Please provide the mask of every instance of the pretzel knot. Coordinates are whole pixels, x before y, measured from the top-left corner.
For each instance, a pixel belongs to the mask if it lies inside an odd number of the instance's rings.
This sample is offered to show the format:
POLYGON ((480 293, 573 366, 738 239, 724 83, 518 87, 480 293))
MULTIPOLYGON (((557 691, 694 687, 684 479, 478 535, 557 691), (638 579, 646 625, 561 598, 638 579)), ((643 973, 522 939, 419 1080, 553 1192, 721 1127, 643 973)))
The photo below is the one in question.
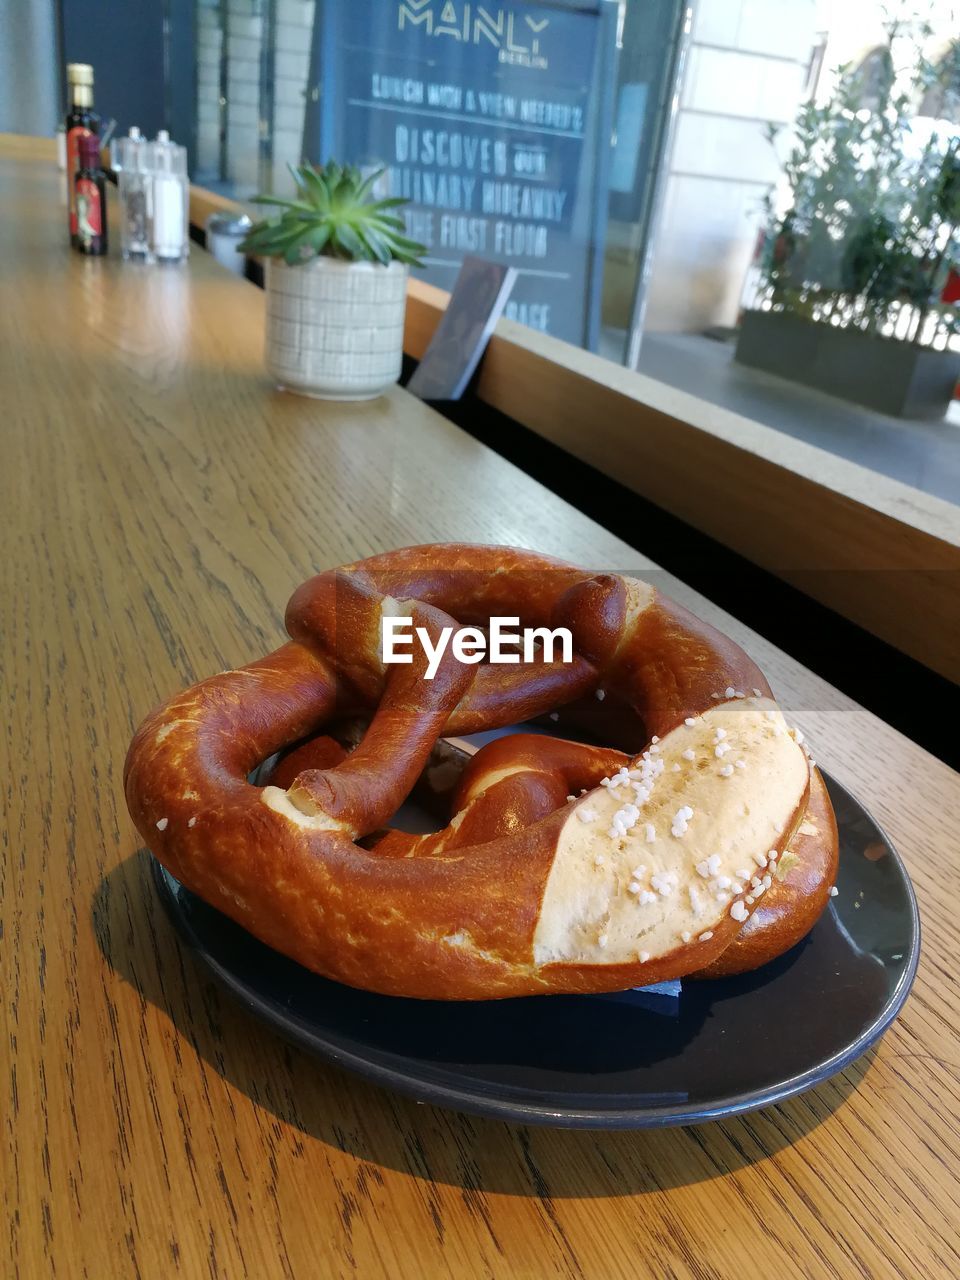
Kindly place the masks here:
POLYGON ((285 614, 291 641, 266 658, 203 681, 155 710, 134 735, 125 766, 126 799, 137 828, 156 856, 181 882, 274 948, 326 977, 374 991, 422 998, 479 999, 541 993, 613 991, 686 975, 721 975, 753 968, 782 953, 806 934, 826 904, 837 865, 837 829, 822 780, 784 720, 760 671, 737 645, 644 582, 617 574, 595 574, 531 552, 501 547, 440 544, 389 552, 315 577, 295 591, 285 614), (509 664, 464 661, 441 636, 468 626, 486 631, 500 617, 542 634, 566 627, 573 641, 569 661, 536 647, 509 664), (417 836, 386 826, 412 791, 426 787, 450 801, 448 826, 417 836), (389 616, 407 618, 424 639, 402 664, 384 662, 382 623, 389 616), (569 737, 517 732, 489 743, 468 759, 447 738, 511 725, 532 720, 569 737), (277 752, 286 752, 265 786, 251 784, 250 772, 277 752))

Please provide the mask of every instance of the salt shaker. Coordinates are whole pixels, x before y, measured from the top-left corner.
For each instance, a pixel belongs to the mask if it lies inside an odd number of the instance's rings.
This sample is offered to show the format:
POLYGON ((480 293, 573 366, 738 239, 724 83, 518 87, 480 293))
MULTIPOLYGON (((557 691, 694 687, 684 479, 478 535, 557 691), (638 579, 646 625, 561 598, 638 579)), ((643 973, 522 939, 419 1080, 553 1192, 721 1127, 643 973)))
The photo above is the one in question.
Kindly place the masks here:
POLYGON ((150 147, 150 153, 153 193, 153 225, 152 240, 154 256, 160 262, 176 262, 185 259, 189 252, 188 220, 189 216, 189 193, 187 176, 186 149, 170 141, 168 132, 162 129, 150 147))

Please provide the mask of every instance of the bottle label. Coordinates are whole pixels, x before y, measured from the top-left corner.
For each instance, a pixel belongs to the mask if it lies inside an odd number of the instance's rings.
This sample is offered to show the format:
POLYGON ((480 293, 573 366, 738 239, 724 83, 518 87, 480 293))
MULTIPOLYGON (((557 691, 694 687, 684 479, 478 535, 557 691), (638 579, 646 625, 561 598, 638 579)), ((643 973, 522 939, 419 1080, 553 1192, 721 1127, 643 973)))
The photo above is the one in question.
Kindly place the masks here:
POLYGON ((70 236, 78 234, 76 200, 74 185, 74 176, 79 165, 79 141, 81 137, 90 136, 91 130, 83 126, 75 126, 66 133, 66 168, 68 184, 69 218, 70 236))
POLYGON ((86 243, 102 234, 102 215, 100 191, 96 182, 88 178, 79 178, 76 183, 76 203, 77 233, 81 241, 86 243))

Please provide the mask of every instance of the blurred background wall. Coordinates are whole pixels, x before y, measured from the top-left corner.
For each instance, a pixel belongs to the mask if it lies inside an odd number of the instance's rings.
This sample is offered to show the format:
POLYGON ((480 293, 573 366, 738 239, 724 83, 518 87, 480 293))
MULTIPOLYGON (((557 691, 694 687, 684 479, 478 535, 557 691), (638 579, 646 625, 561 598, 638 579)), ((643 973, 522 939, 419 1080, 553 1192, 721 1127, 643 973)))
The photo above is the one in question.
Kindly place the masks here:
POLYGON ((58 17, 57 0, 0 0, 0 131, 51 136, 59 120, 61 112, 58 17))
POLYGON ((93 64, 95 71, 94 102, 102 120, 116 119, 118 131, 124 132, 135 123, 151 136, 165 125, 165 83, 164 24, 166 5, 155 0, 61 0, 64 63, 81 62, 93 64))
POLYGON ((817 0, 698 0, 693 9, 693 22, 679 98, 672 151, 667 164, 660 226, 655 246, 647 307, 647 326, 658 330, 689 331, 735 323, 742 284, 754 247, 763 195, 778 178, 780 167, 776 153, 763 137, 767 122, 791 123, 808 83, 811 57, 817 35, 817 0))

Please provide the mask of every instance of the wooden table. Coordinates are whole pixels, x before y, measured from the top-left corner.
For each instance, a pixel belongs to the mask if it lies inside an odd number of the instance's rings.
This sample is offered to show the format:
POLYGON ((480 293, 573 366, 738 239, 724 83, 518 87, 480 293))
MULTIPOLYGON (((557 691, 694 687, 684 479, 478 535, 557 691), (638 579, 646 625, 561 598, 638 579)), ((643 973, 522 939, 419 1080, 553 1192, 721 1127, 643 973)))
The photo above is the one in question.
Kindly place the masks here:
POLYGON ((311 571, 403 543, 449 538, 518 543, 600 566, 652 572, 652 564, 399 389, 370 405, 328 405, 274 392, 261 367, 262 295, 197 250, 184 270, 147 270, 69 253, 53 167, 0 148, 0 383, 3 387, 0 600, 3 778, 2 912, 4 1253, 0 1273, 22 1277, 609 1276, 944 1276, 960 1274, 957 1193, 960 1087, 958 955, 960 787, 953 772, 677 583, 665 584, 752 649, 827 768, 866 802, 902 849, 921 897, 926 951, 913 998, 877 1050, 816 1091, 767 1111, 687 1130, 610 1134, 518 1128, 421 1106, 325 1066, 283 1043, 224 998, 177 940, 150 885, 147 857, 124 808, 119 774, 130 732, 152 703, 191 680, 275 647, 287 594, 311 571))

